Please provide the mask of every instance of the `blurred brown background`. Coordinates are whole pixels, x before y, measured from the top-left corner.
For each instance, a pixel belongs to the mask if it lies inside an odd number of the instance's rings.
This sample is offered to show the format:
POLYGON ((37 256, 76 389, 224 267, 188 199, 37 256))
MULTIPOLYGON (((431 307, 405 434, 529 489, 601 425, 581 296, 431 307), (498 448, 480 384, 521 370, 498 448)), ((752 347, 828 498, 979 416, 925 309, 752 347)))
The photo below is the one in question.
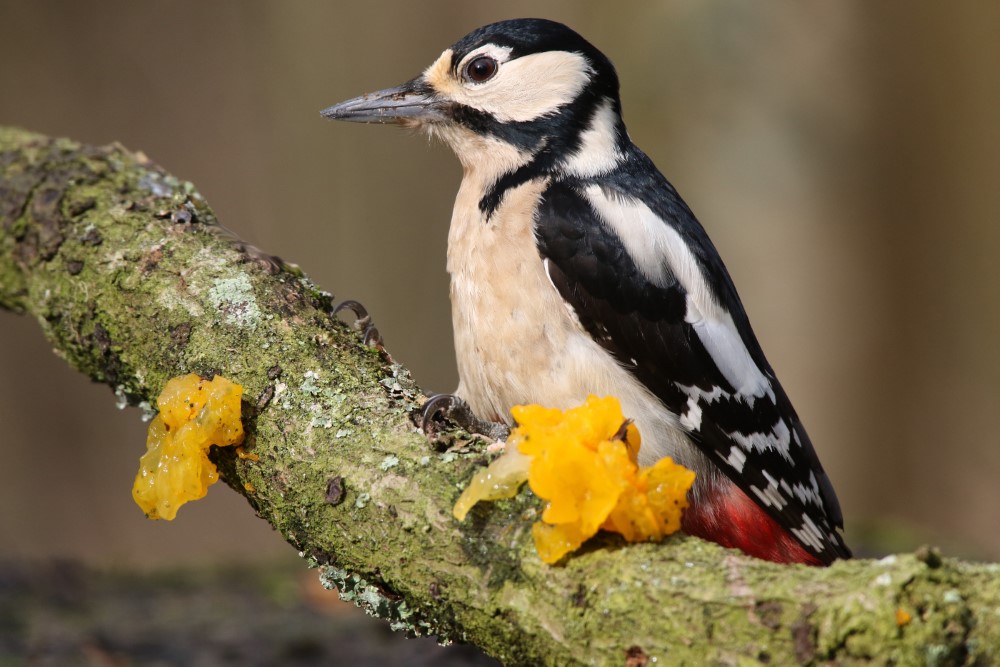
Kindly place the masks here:
MULTIPOLYGON (((625 115, 632 134, 697 212, 729 264, 763 346, 805 422, 842 499, 850 541, 875 553, 935 540, 955 555, 1000 558, 1000 267, 1000 121, 1000 4, 913 2, 578 2, 480 4, 451 1, 385 3, 220 1, 78 3, 68 2, 0 2, 0 122, 97 144, 119 141, 196 184, 227 226, 245 239, 300 265, 321 287, 367 304, 392 351, 427 389, 450 390, 455 384, 444 262, 447 225, 461 170, 447 150, 403 131, 323 122, 317 111, 333 102, 410 79, 460 36, 479 25, 509 16, 540 15, 569 23, 612 57, 621 74, 625 115)), ((0 312, 0 558, 70 557, 101 565, 155 566, 167 563, 296 556, 238 497, 220 485, 170 523, 146 522, 129 496, 146 429, 136 410, 119 411, 108 388, 90 384, 53 356, 33 320, 0 312)))

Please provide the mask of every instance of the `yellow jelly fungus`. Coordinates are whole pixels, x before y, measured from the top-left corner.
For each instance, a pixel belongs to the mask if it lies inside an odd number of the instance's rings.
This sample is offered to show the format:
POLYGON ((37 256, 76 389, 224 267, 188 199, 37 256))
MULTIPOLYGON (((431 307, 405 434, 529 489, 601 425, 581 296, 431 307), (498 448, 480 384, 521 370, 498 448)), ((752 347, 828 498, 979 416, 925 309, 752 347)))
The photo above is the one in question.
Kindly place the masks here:
POLYGON ((218 375, 208 382, 194 373, 169 380, 156 402, 160 413, 150 424, 147 437, 147 450, 140 460, 140 467, 133 486, 133 498, 149 519, 173 520, 181 504, 204 497, 209 486, 218 480, 218 471, 207 455, 210 445, 224 446, 237 445, 243 441, 240 404, 243 388, 218 375))
POLYGON ((464 520, 469 510, 480 500, 496 500, 513 497, 527 478, 528 469, 531 459, 517 451, 516 447, 508 447, 491 465, 477 472, 459 498, 453 509, 453 515, 460 521, 464 520))
POLYGON ((686 495, 694 480, 694 473, 666 458, 647 468, 639 469, 636 462, 641 440, 638 429, 623 417, 618 399, 590 396, 583 405, 564 411, 533 405, 515 407, 511 412, 519 426, 514 429, 504 454, 476 476, 456 503, 454 514, 461 521, 475 502, 513 496, 526 478, 534 493, 547 502, 540 521, 535 524, 532 531, 537 551, 544 562, 554 563, 602 529, 620 533, 628 542, 658 540, 680 528, 681 513, 687 505, 686 495))
POLYGON ((681 515, 687 504, 686 494, 695 479, 693 472, 673 462, 669 457, 664 457, 651 467, 645 468, 629 476, 629 483, 615 508, 601 527, 622 534, 627 541, 657 541, 681 528, 681 515))

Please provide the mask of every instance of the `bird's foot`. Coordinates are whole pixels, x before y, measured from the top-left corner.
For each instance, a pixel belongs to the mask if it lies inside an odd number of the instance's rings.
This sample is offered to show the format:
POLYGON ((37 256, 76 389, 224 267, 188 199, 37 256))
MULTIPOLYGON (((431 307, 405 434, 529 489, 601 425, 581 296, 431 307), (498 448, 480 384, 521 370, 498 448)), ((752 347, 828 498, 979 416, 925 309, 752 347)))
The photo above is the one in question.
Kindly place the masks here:
POLYGON ((507 424, 485 420, 478 417, 473 413, 468 403, 459 397, 451 394, 437 394, 430 397, 424 405, 422 416, 422 431, 431 438, 439 432, 445 420, 453 422, 471 434, 478 434, 496 441, 505 441, 511 432, 507 424))
POLYGON ((377 328, 373 323, 370 315, 367 310, 360 302, 353 300, 345 300, 334 307, 333 314, 336 315, 345 310, 353 312, 356 318, 353 326, 357 329, 362 332, 362 339, 364 344, 370 347, 373 347, 386 354, 388 354, 384 348, 382 336, 377 328))

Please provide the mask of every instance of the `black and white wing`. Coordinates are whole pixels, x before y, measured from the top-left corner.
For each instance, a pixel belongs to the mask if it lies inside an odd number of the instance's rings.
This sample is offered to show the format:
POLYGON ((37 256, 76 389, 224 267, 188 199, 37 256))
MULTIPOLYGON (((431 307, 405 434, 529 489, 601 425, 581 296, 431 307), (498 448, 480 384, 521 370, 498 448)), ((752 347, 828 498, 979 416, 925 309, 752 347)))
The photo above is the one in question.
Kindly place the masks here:
POLYGON ((588 332, 674 413, 691 440, 707 454, 730 479, 812 553, 825 562, 851 554, 835 528, 843 526, 840 508, 832 487, 795 412, 759 347, 731 280, 711 241, 686 205, 644 154, 633 147, 618 169, 600 178, 557 180, 548 185, 536 214, 537 245, 551 280, 588 332))

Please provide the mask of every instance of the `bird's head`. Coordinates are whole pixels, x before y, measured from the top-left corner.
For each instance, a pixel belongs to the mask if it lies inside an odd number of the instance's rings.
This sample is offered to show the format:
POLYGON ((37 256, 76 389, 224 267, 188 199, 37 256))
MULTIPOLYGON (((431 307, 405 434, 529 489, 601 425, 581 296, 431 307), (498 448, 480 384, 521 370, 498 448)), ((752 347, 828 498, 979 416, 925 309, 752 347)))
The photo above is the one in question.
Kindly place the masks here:
POLYGON ((507 173, 530 163, 540 171, 564 169, 585 175, 610 168, 621 158, 620 149, 627 136, 621 120, 617 73, 608 58, 574 31, 559 23, 542 19, 517 19, 490 24, 472 32, 444 51, 422 74, 402 85, 358 97, 324 109, 323 117, 354 122, 390 123, 423 129, 448 143, 468 170, 490 164, 494 170, 507 173))

